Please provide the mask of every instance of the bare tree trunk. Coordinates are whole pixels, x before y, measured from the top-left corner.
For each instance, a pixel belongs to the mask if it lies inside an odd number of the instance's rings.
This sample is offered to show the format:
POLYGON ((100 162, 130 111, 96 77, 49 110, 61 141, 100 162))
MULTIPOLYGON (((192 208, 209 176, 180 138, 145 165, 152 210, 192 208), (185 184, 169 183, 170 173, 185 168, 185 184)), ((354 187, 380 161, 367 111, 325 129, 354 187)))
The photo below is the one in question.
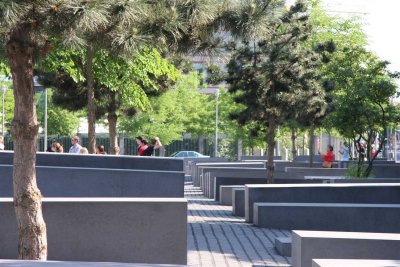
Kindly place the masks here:
POLYGON ((108 107, 108 118, 109 128, 110 148, 110 153, 114 155, 118 155, 120 151, 117 140, 117 120, 118 118, 116 112, 116 93, 110 90, 110 103, 108 107))
POLYGON ((11 69, 13 80, 15 104, 14 111, 14 118, 12 124, 12 129, 14 144, 13 179, 13 184, 14 204, 16 216, 18 232, 18 254, 20 259, 43 260, 47 260, 47 245, 46 226, 43 217, 41 203, 41 194, 36 182, 36 173, 35 169, 38 131, 38 126, 34 96, 33 75, 33 53, 36 47, 33 41, 33 34, 30 29, 23 26, 17 26, 11 33, 10 40, 7 44, 7 53, 11 69))
POLYGON ((270 184, 274 183, 273 177, 274 173, 274 160, 275 140, 275 133, 276 125, 275 118, 271 115, 268 122, 267 137, 268 149, 267 158, 268 162, 267 163, 267 182, 270 184))
POLYGON ((96 150, 96 135, 95 131, 96 113, 95 101, 94 86, 93 62, 94 56, 94 51, 92 46, 88 46, 87 50, 86 61, 86 77, 88 97, 88 137, 89 141, 88 148, 89 153, 94 154, 96 150))
POLYGON ((114 155, 118 155, 119 153, 119 149, 117 139, 117 116, 115 112, 111 113, 109 111, 108 117, 109 129, 110 147, 110 153, 114 155))
POLYGON ((309 130, 309 135, 310 133, 309 140, 309 157, 310 167, 313 167, 314 155, 314 139, 315 141, 314 134, 314 129, 315 131, 314 125, 312 125, 309 130))
POLYGON ((296 143, 296 138, 297 138, 296 134, 296 130, 293 128, 291 129, 291 133, 292 149, 292 156, 294 161, 296 157, 297 156, 296 143))

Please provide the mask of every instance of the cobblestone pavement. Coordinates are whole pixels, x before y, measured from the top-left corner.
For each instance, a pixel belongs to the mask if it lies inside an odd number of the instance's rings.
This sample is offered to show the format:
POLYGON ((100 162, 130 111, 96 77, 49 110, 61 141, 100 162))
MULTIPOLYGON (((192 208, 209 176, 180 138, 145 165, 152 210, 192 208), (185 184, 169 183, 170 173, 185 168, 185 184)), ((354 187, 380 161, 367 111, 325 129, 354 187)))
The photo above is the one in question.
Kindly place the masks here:
POLYGON ((265 266, 271 264, 286 266, 289 262, 290 258, 279 256, 275 250, 273 245, 275 237, 284 236, 289 236, 291 232, 281 230, 260 228, 256 227, 251 224, 245 223, 243 218, 232 216, 232 208, 228 206, 223 206, 212 200, 205 198, 199 188, 193 187, 191 183, 185 184, 185 196, 188 201, 188 266, 211 267, 223 267, 227 266, 231 267, 250 267, 253 265, 265 266))

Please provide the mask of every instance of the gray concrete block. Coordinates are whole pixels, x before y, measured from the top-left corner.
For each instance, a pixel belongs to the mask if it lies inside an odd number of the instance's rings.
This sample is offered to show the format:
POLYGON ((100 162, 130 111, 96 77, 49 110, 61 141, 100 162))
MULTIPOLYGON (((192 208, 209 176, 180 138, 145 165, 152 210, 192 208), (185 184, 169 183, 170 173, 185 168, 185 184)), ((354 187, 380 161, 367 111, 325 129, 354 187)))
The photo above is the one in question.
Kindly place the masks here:
MULTIPOLYGON (((308 155, 299 155, 301 156, 296 156, 294 160, 296 162, 302 161, 305 162, 309 162, 310 158, 310 156, 308 155)), ((313 161, 316 162, 322 162, 322 157, 319 155, 314 155, 313 157, 313 161)))
POLYGON ((234 188, 232 192, 232 212, 234 216, 243 217, 245 216, 245 189, 243 188, 234 188))
MULTIPOLYGON (((78 198, 43 198, 43 214, 47 226, 48 248, 48 260, 77 261, 115 262, 162 264, 187 264, 187 201, 181 198, 177 199, 169 198, 78 198)), ((7 259, 17 259, 17 235, 15 214, 12 199, 4 199, 0 200, 0 258, 7 259)))
POLYGON ((124 263, 102 262, 91 262, 57 261, 41 261, 19 260, 0 260, 0 265, 3 267, 183 267, 187 265, 179 265, 151 264, 147 264, 137 263, 139 264, 131 263, 124 263))
POLYGON ((279 255, 289 257, 291 257, 291 251, 292 241, 291 237, 279 237, 275 238, 275 247, 279 254, 279 255))
MULTIPOLYGON (((157 157, 126 156, 120 155, 121 156, 109 155, 85 155, 79 154, 57 153, 53 153, 37 152, 36 161, 36 166, 47 166, 70 167, 95 168, 127 169, 146 170, 154 170, 177 171, 183 172, 183 159, 179 158, 157 157)), ((0 153, 0 164, 11 165, 13 164, 13 151, 5 151, 0 153)))
POLYGON ((213 162, 226 162, 229 160, 226 158, 191 158, 188 160, 183 162, 187 162, 189 174, 193 177, 193 180, 194 186, 198 187, 199 185, 199 176, 197 164, 203 163, 206 162, 206 163, 213 162))
MULTIPOLYGON (((242 161, 251 160, 267 160, 267 156, 263 155, 265 156, 254 156, 251 155, 247 156, 242 156, 241 159, 242 161)), ((282 160, 282 157, 280 156, 274 156, 274 160, 282 160)))
POLYGON ((253 267, 292 267, 292 265, 288 264, 276 264, 270 263, 272 264, 263 265, 257 264, 251 266, 253 267))
POLYGON ((220 186, 220 204, 223 205, 228 206, 232 206, 232 192, 234 188, 243 188, 244 190, 244 186, 238 185, 223 185, 225 186, 220 186))
MULTIPOLYGON (((100 168, 50 167, 36 166, 37 182, 43 196, 48 197, 175 197, 184 197, 184 173, 180 172, 147 170, 110 169, 100 168)), ((0 165, 0 197, 13 197, 12 182, 12 171, 13 167, 10 165, 0 165)))
POLYGON ((376 164, 373 166, 372 173, 375 177, 386 178, 400 178, 400 164, 396 163, 398 164, 376 164))
POLYGON ((214 196, 214 200, 216 201, 220 201, 220 190, 217 189, 221 187, 221 186, 230 185, 235 186, 243 186, 246 184, 264 184, 268 183, 266 177, 257 178, 237 177, 227 177, 223 176, 225 177, 214 177, 213 181, 214 181, 213 187, 212 191, 215 192, 214 196))
MULTIPOLYGON (((278 162, 274 162, 275 166, 275 171, 284 171, 286 167, 317 167, 321 167, 321 162, 314 162, 312 166, 310 166, 310 163, 308 162, 303 161, 298 162, 294 161, 288 162, 284 162, 276 161, 278 162)), ((334 167, 338 167, 338 166, 335 162, 333 165, 334 167)))
POLYGON ((296 173, 297 175, 302 177, 307 176, 345 176, 347 172, 347 168, 324 168, 320 167, 320 168, 300 167, 287 167, 286 166, 285 171, 289 173, 296 173))
POLYGON ((312 263, 312 267, 400 267, 400 261, 394 260, 362 260, 346 259, 348 260, 340 259, 314 259, 312 263))
POLYGON ((396 183, 361 183, 343 184, 336 183, 332 184, 285 184, 263 185, 246 185, 245 190, 245 217, 247 222, 253 222, 253 206, 255 202, 282 203, 364 203, 387 204, 400 204, 400 184, 396 183))
POLYGON ((214 192, 217 188, 219 191, 219 187, 215 187, 215 177, 234 177, 257 178, 261 178, 266 177, 266 168, 256 168, 234 167, 203 167, 202 170, 202 181, 200 182, 200 186, 204 194, 208 198, 214 199, 216 198, 219 202, 219 192, 214 192))
POLYGON ((366 232, 393 233, 400 233, 400 225, 393 222, 400 222, 400 204, 368 204, 324 203, 254 203, 254 224, 260 227, 271 228, 277 228, 291 230, 312 230, 335 231, 366 232))
POLYGON ((400 260, 400 234, 365 233, 355 232, 340 232, 318 231, 292 231, 292 263, 293 267, 312 267, 312 259, 367 259, 390 260, 400 260))
POLYGON ((216 169, 214 168, 223 167, 254 167, 265 166, 263 162, 253 162, 249 163, 237 162, 205 162, 201 163, 201 162, 195 164, 196 175, 194 176, 196 179, 200 178, 203 174, 204 169, 211 168, 216 169))

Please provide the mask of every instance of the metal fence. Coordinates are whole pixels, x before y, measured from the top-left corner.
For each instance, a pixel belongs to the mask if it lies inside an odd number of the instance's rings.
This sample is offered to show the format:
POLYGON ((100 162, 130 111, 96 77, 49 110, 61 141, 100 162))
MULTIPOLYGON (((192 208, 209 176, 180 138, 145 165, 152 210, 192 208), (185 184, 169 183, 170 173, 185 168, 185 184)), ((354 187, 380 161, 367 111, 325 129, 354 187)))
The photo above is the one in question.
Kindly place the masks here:
MULTIPOLYGON (((182 140, 174 141, 170 144, 164 146, 165 156, 168 156, 175 152, 184 150, 195 151, 203 151, 203 154, 213 156, 214 151, 213 147, 214 145, 212 141, 207 139, 202 139, 204 140, 202 149, 200 149, 199 144, 200 144, 199 139, 195 138, 190 139, 186 139, 182 140)), ((138 147, 134 138, 128 138, 126 137, 118 139, 118 144, 121 148, 121 142, 123 142, 123 155, 136 155, 138 147)), ((47 142, 49 147, 53 142, 57 142, 61 143, 64 148, 64 152, 68 152, 71 145, 71 137, 67 136, 49 136, 47 142)), ((103 145, 107 153, 111 152, 110 151, 110 142, 108 137, 96 137, 96 145, 103 145)), ((6 136, 4 142, 6 150, 13 150, 14 146, 13 140, 10 136, 6 136)), ((41 135, 38 139, 38 151, 45 151, 44 146, 44 137, 41 135)), ((80 143, 83 147, 87 147, 89 143, 89 140, 87 136, 80 136, 80 143)), ((156 156, 160 156, 160 151, 156 150, 156 156)))

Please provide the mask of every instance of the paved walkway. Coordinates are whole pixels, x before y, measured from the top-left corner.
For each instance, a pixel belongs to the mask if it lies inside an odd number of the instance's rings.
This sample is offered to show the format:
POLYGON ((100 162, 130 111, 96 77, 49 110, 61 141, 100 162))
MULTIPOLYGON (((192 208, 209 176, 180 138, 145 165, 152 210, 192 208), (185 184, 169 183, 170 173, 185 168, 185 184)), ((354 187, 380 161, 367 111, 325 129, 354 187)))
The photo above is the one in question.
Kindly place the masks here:
POLYGON ((200 189, 192 186, 190 182, 185 185, 185 196, 188 200, 188 266, 211 267, 250 267, 253 265, 265 266, 271 264, 286 266, 289 262, 289 258, 280 256, 276 252, 273 245, 275 237, 282 236, 289 236, 290 232, 281 230, 260 228, 256 227, 251 224, 245 223, 243 218, 232 216, 232 207, 219 205, 219 203, 204 197, 200 189))

